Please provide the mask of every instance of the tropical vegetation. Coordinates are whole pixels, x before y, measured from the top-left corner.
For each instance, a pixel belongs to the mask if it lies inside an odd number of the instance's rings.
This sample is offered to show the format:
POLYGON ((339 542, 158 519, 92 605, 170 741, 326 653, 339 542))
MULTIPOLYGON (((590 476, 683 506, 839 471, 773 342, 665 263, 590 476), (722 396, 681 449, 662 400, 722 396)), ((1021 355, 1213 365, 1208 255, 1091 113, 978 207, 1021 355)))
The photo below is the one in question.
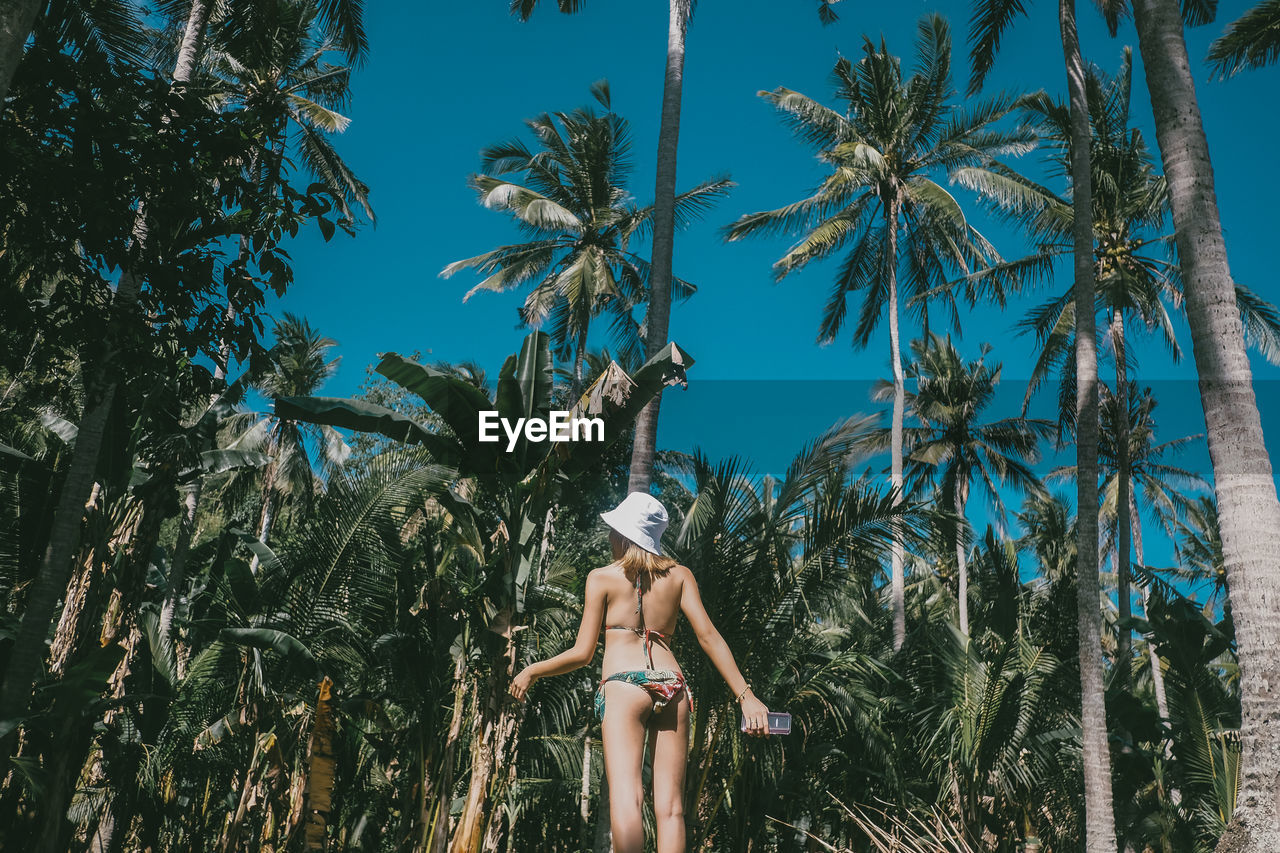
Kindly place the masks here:
MULTIPOLYGON (((983 0, 972 9, 967 93, 955 90, 951 25, 937 13, 918 19, 912 60, 884 36, 829 60, 835 107, 783 86, 759 93, 816 162, 818 185, 774 210, 720 214, 735 184, 722 176, 676 192, 686 40, 696 4, 670 0, 652 206, 636 202, 633 127, 603 79, 590 86, 595 106, 548 103, 521 137, 485 145, 472 172, 431 176, 475 191, 488 251, 448 263, 431 287, 526 292, 500 365, 431 359, 431 323, 417 352, 380 351, 358 393, 334 397, 342 332, 293 312, 296 258, 373 227, 375 192, 343 157, 344 132, 358 120, 356 84, 373 49, 360 0, 20 1, 0 9, 0 593, 0 848, 27 851, 416 851, 609 850, 607 795, 589 671, 537 682, 523 704, 508 696, 514 672, 575 642, 586 571, 610 558, 598 515, 635 489, 657 494, 672 515, 662 547, 694 571, 709 613, 755 692, 794 717, 789 737, 742 738, 734 697, 685 631, 675 645, 695 695, 685 798, 690 851, 1270 852, 1280 848, 1275 682, 1280 678, 1280 510, 1247 350, 1280 359, 1280 310, 1231 274, 1184 28, 1213 19, 1214 4, 1155 0, 1099 4, 1112 34, 1132 15, 1157 134, 1145 139, 1129 49, 1112 75, 1086 60, 1071 0, 1056 9, 1066 79, 979 97, 1023 3, 983 0), (771 267, 775 280, 804 278, 810 263, 832 274, 816 339, 885 349, 885 380, 816 435, 792 435, 782 471, 760 471, 751 457, 658 442, 659 401, 667 387, 695 387, 716 356, 697 327, 669 341, 670 319, 706 293, 679 276, 697 244, 694 220, 715 218, 724 240, 794 238, 771 267), (1180 359, 1178 324, 1185 315, 1203 411, 1200 434, 1150 378, 1149 336, 1180 359), (542 442, 530 431, 487 441, 481 414, 537 422, 559 412, 601 423, 602 441, 542 442), (1002 332, 1035 336, 1028 386, 1004 379, 1002 332), (976 309, 987 321, 976 349, 961 338, 961 314, 976 309)), ((1276 3, 1266 0, 1227 27, 1206 60, 1220 77, 1259 72, 1277 59, 1276 3)), ((848 7, 797 3, 809 25, 857 25, 848 7)), ((537 0, 511 0, 511 15, 530 20, 537 0)), ((803 390, 770 406, 810 404, 803 390)))

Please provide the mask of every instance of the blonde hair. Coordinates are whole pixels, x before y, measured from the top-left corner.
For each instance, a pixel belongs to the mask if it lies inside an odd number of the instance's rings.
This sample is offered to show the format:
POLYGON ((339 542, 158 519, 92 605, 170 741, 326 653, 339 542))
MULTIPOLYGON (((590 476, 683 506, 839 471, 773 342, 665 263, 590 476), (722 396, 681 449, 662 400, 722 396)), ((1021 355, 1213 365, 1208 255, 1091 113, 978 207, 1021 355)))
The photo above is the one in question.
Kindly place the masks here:
POLYGON ((624 549, 622 555, 616 559, 615 563, 621 566, 628 580, 634 580, 638 572, 645 572, 651 576, 664 574, 676 565, 676 560, 668 556, 655 554, 645 549, 615 530, 610 530, 621 539, 624 544, 624 549))

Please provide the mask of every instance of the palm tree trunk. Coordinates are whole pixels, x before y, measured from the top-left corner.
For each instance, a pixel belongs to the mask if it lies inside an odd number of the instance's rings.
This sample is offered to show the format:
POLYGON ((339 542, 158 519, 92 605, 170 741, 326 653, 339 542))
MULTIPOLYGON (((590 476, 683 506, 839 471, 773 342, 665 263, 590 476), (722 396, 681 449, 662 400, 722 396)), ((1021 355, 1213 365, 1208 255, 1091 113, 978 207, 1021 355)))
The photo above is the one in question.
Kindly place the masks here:
MULTIPOLYGON (((10 660, 0 691, 0 720, 26 716, 33 689, 43 668, 45 641, 57 602, 67 589, 72 567, 72 558, 79 545, 81 519, 92 488, 109 412, 114 401, 118 383, 109 380, 99 394, 91 398, 81 419, 70 466, 61 490, 44 555, 28 596, 22 619, 10 652, 10 660)), ((113 302, 116 316, 122 315, 136 304, 139 283, 135 277, 126 274, 113 302)), ((0 758, 10 755, 13 731, 0 741, 0 758)), ((94 374, 104 374, 105 370, 97 369, 94 374)))
MULTIPOLYGON (((278 456, 281 451, 278 433, 273 432, 269 441, 268 454, 271 460, 264 469, 264 481, 260 517, 258 528, 258 541, 265 545, 269 537, 274 519, 274 499, 275 491, 274 486, 277 468, 278 456)), ((255 575, 260 565, 259 557, 255 554, 251 559, 250 568, 251 573, 255 575)))
MULTIPOLYGON (((185 567, 193 536, 196 516, 203 485, 203 477, 198 477, 184 489, 184 509, 179 524, 179 528, 171 562, 166 594, 163 602, 158 625, 158 636, 163 640, 168 640, 171 650, 176 650, 177 638, 172 629, 173 622, 177 607, 185 582, 185 567)), ((176 665, 178 657, 175 652, 172 663, 176 665)))
POLYGON ((1131 488, 1129 446, 1129 403, 1124 325, 1122 311, 1118 307, 1113 309, 1111 333, 1115 360, 1116 382, 1115 400, 1117 415, 1115 423, 1117 460, 1117 583, 1118 595, 1117 664, 1120 668, 1120 676, 1132 693, 1132 634, 1127 621, 1132 617, 1130 556, 1131 538, 1131 516, 1124 508, 1129 507, 1131 488))
POLYGON ((188 83, 193 76, 200 54, 211 8, 210 0, 191 0, 188 21, 185 27, 173 75, 174 82, 188 83))
POLYGON ((1077 458, 1077 567, 1079 654, 1082 702, 1082 749, 1084 778, 1086 836, 1085 853, 1114 853, 1116 847, 1101 641, 1102 622, 1100 609, 1098 535, 1098 399, 1091 175, 1090 154, 1091 135, 1085 86, 1085 71, 1078 38, 1074 0, 1060 0, 1059 15, 1070 106, 1075 286, 1077 399, 1076 420, 1077 458))
POLYGON ((592 745, 592 739, 589 733, 584 739, 582 759, 581 787, 579 800, 580 812, 580 848, 584 850, 590 849, 591 842, 590 821, 590 793, 592 745))
POLYGON ((553 539, 555 515, 560 503, 556 501, 549 506, 544 521, 543 533, 538 554, 537 569, 535 575, 536 580, 539 585, 545 583, 550 564, 551 556, 554 548, 553 539))
MULTIPOLYGON (((905 382, 900 349, 897 273, 897 231, 898 199, 894 189, 886 203, 887 248, 884 273, 887 280, 890 346, 894 389, 891 434, 891 484, 895 491, 895 504, 901 503, 903 484, 903 444, 905 397, 905 382)), ((895 522, 891 553, 891 591, 893 611, 893 646, 896 651, 905 643, 905 552, 901 529, 895 522)))
MULTIPOLYGON (((259 530, 258 541, 265 545, 273 527, 275 504, 273 490, 268 489, 264 497, 259 530)), ((251 573, 256 574, 261 562, 256 553, 252 559, 250 567, 251 573)))
POLYGON ((239 838, 249 809, 250 800, 256 800, 258 784, 257 775, 259 760, 262 755, 259 742, 259 732, 256 716, 249 732, 248 742, 253 745, 251 759, 237 803, 236 809, 229 817, 229 821, 220 839, 219 853, 232 853, 240 848, 239 838))
MULTIPOLYGON (((1160 658, 1154 645, 1148 642, 1148 655, 1158 712, 1162 724, 1167 724, 1170 719, 1166 687, 1160 658)), ((1130 512, 1132 524, 1135 558, 1139 566, 1145 567, 1145 561, 1141 518, 1131 487, 1130 492, 1130 512)), ((1144 616, 1149 616, 1150 589, 1146 584, 1139 584, 1139 593, 1144 616)), ((1174 785, 1169 788, 1170 801, 1176 806, 1182 803, 1180 789, 1174 785)), ((1172 740, 1165 738, 1163 752, 1166 762, 1173 761, 1172 740)))
MULTIPOLYGON (((106 762, 98 771, 114 790, 100 819, 89 850, 99 853, 121 853, 130 834, 142 794, 136 784, 141 752, 116 741, 116 749, 90 752, 87 765, 106 762)), ((142 633, 133 621, 123 642, 127 651, 109 681, 108 698, 117 701, 137 688, 135 675, 142 642, 142 633)), ((102 721, 110 732, 113 728, 114 720, 121 710, 107 710, 102 721)))
MULTIPOLYGON (((127 681, 136 668, 143 636, 135 621, 151 557, 158 541, 163 513, 162 500, 168 489, 162 486, 152 491, 141 505, 128 512, 112 542, 117 551, 116 565, 121 569, 106 612, 101 615, 99 636, 90 644, 87 636, 77 637, 69 665, 73 665, 88 645, 106 647, 119 643, 124 653, 107 683, 107 698, 118 701, 130 690, 127 681)), ((35 853, 51 853, 68 849, 71 826, 66 819, 67 806, 77 788, 77 780, 92 772, 96 751, 93 747, 95 718, 81 714, 78 708, 58 710, 55 703, 54 718, 63 717, 58 735, 53 739, 54 749, 46 754, 46 790, 42 806, 44 824, 39 842, 32 848, 35 853)), ((129 782, 136 777, 136 751, 117 748, 109 762, 115 792, 107 807, 109 826, 128 829, 130 817, 135 813, 137 793, 129 782)), ((105 713, 106 738, 113 738, 112 720, 121 712, 113 709, 105 713)))
POLYGON ((969 627, 967 563, 967 554, 963 542, 963 530, 965 519, 968 486, 963 477, 957 477, 954 499, 954 507, 956 514, 955 548, 957 561, 959 618, 960 630, 966 637, 970 634, 969 627))
POLYGON ((1280 850, 1280 725, 1280 610, 1274 604, 1280 600, 1280 506, 1259 415, 1217 208, 1213 172, 1187 55, 1178 5, 1170 0, 1134 0, 1134 13, 1172 211, 1177 247, 1184 278, 1187 309, 1220 514, 1222 546, 1239 651, 1242 718, 1241 786, 1235 811, 1216 849, 1223 852, 1280 850))
POLYGON ((325 848, 335 777, 336 759, 334 753, 334 741, 336 730, 335 709, 331 691, 333 684, 332 679, 326 675, 320 683, 308 755, 309 765, 305 812, 305 850, 317 851, 325 848))
POLYGON ((583 383, 583 369, 585 357, 587 330, 585 325, 580 331, 577 338, 574 367, 574 376, 570 398, 571 407, 577 403, 582 393, 583 383))
MULTIPOLYGON (((1159 714, 1162 722, 1167 722, 1170 718, 1164 677, 1159 658, 1154 645, 1148 644, 1149 658, 1152 674, 1153 686, 1159 714)), ((1130 491, 1129 510, 1132 524, 1135 559, 1140 567, 1145 567, 1145 561, 1141 519, 1131 487, 1130 491)), ((1149 616, 1149 588, 1144 584, 1139 584, 1139 594, 1145 616, 1149 616)), ((1166 740, 1165 749, 1166 757, 1171 757, 1171 744, 1166 740)))
MULTIPOLYGON (((215 360, 214 382, 224 382, 229 370, 231 343, 227 336, 227 330, 238 316, 229 292, 223 312, 222 327, 218 344, 218 353, 215 360)), ((245 268, 251 256, 251 244, 248 235, 242 234, 239 241, 237 264, 245 268)), ((256 170, 257 152, 255 151, 250 157, 246 170, 247 176, 251 181, 256 170)))
MULTIPOLYGON (((646 311, 646 358, 652 358, 667 342, 670 320, 676 173, 686 35, 691 11, 690 0, 669 0, 668 46, 657 154, 649 301, 646 311)), ((662 387, 637 416, 627 492, 648 491, 651 482, 662 387)))
POLYGON ((64 674, 72 658, 81 647, 81 640, 94 620, 100 617, 102 593, 98 588, 110 565, 110 559, 103 559, 97 548, 89 547, 82 550, 71 580, 64 594, 63 606, 50 648, 49 673, 59 678, 64 674), (98 568, 101 562, 102 570, 98 568))
MULTIPOLYGON (((1149 647, 1149 658, 1152 671, 1153 685, 1159 713, 1162 721, 1169 721, 1169 710, 1163 673, 1158 655, 1153 645, 1149 647)), ((1134 536, 1135 557, 1139 566, 1145 566, 1141 519, 1134 501, 1131 496, 1130 507, 1134 536)), ((1139 591, 1145 615, 1149 615, 1149 588, 1140 584, 1139 591)), ((1166 743, 1166 755, 1170 754, 1166 743)))
POLYGON ((44 4, 41 0, 13 0, 0 5, 0 112, 7 96, 14 75, 23 55, 25 43, 32 31, 39 12, 44 4))
POLYGON ((599 804, 596 818, 593 845, 590 849, 595 853, 611 853, 612 849, 611 822, 607 777, 602 773, 600 791, 598 798, 599 804))
MULTIPOLYGON (((101 623, 100 635, 93 645, 107 647, 118 643, 124 647, 124 654, 109 682, 109 698, 119 700, 127 691, 126 681, 137 666, 143 636, 135 620, 145 591, 147 574, 159 537, 164 514, 164 499, 173 486, 165 481, 153 489, 125 522, 125 535, 113 537, 122 554, 115 562, 121 569, 101 623)), ((56 749, 47 757, 48 775, 46 798, 42 805, 45 823, 41 839, 34 849, 38 853, 53 853, 66 849, 71 826, 66 822, 66 811, 85 766, 92 766, 93 719, 71 712, 60 736, 55 739, 56 749)), ((136 777, 136 751, 126 747, 116 753, 122 757, 113 762, 112 778, 120 789, 108 808, 112 811, 111 825, 127 830, 132 816, 137 810, 137 793, 129 783, 136 777)), ((104 721, 108 732, 113 731, 111 722, 117 711, 109 710, 104 721)), ((76 645, 86 645, 82 637, 76 645)))
POLYGON ((87 853, 110 853, 118 838, 113 804, 109 803, 108 806, 100 817, 88 841, 87 853))

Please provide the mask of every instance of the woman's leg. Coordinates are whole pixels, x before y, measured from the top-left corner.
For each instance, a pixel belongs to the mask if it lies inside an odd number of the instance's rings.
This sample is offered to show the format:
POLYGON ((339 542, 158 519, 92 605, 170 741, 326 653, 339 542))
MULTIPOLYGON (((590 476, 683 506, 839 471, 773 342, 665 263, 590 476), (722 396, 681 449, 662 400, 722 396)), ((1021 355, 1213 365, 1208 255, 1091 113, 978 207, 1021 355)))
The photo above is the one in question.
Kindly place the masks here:
POLYGON ((657 715, 652 718, 649 725, 653 746, 653 783, 658 853, 684 853, 686 846, 686 832, 683 803, 690 721, 688 700, 682 692, 657 715))
POLYGON ((652 705, 649 692, 635 685, 616 681, 604 684, 605 711, 602 726, 602 745, 609 790, 610 815, 613 849, 617 853, 644 853, 644 833, 642 815, 642 773, 646 732, 644 721, 651 711, 652 705))

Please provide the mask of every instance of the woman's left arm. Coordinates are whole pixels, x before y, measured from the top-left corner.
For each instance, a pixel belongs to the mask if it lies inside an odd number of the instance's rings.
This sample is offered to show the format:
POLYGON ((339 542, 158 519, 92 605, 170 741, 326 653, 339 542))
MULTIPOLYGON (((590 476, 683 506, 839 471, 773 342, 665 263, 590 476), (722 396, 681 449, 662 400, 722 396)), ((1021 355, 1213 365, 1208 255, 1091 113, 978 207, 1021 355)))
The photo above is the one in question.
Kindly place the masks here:
POLYGON ((533 682, 540 678, 570 672, 590 663, 594 656, 605 611, 605 593, 600 579, 594 570, 587 577, 584 595, 584 607, 577 640, 571 648, 546 660, 530 664, 514 677, 509 692, 518 700, 523 700, 533 682))

